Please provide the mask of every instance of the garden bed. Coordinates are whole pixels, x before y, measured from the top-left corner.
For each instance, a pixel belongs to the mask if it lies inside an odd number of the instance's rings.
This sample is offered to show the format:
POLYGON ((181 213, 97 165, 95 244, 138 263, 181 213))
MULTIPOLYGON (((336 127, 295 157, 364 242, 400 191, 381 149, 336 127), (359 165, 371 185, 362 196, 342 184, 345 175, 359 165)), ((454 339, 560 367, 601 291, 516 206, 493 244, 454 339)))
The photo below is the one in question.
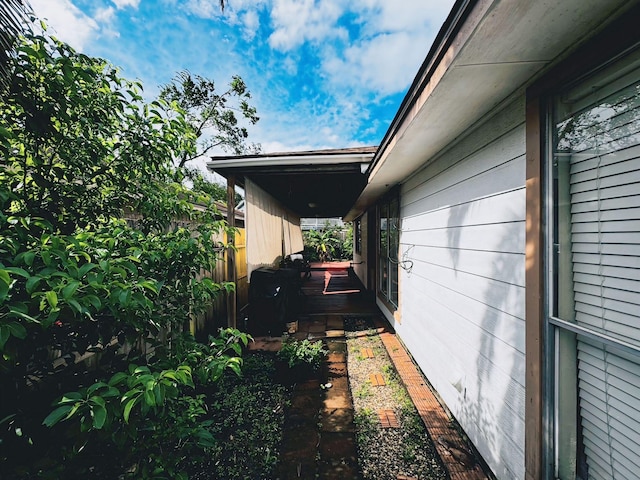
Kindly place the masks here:
POLYGON ((187 470, 191 479, 260 479, 276 478, 285 415, 290 403, 292 388, 281 383, 277 375, 275 354, 266 352, 255 352, 244 355, 243 377, 228 375, 217 385, 215 391, 207 394, 207 403, 212 424, 211 430, 217 441, 216 447, 210 448, 209 457, 203 461, 190 465, 187 470))

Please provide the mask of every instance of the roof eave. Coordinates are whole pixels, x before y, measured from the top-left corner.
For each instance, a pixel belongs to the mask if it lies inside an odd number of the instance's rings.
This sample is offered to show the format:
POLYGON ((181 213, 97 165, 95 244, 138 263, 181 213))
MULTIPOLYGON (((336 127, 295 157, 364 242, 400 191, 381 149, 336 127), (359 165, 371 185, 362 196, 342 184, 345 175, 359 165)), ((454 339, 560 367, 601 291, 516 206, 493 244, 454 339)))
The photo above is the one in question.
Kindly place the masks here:
POLYGON ((354 205, 344 218, 349 221, 357 218, 385 192, 421 168, 455 140, 471 131, 481 119, 486 118, 537 79, 545 71, 636 3, 628 0, 567 0, 555 3, 520 0, 505 2, 494 0, 457 1, 435 41, 369 167, 367 184, 354 205))

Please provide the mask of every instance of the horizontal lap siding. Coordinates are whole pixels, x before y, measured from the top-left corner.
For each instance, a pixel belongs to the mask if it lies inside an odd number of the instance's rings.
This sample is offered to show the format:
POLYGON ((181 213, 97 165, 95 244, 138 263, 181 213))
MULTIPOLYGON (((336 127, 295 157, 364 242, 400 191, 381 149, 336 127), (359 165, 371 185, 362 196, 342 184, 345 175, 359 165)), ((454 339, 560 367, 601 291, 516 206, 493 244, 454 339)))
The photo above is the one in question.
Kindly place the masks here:
POLYGON ((400 272, 402 322, 396 325, 397 331, 426 375, 494 472, 500 478, 524 478, 524 349, 524 280, 525 214, 524 106, 522 101, 516 101, 405 182, 401 194, 401 239, 400 256, 413 262, 412 270, 400 272))

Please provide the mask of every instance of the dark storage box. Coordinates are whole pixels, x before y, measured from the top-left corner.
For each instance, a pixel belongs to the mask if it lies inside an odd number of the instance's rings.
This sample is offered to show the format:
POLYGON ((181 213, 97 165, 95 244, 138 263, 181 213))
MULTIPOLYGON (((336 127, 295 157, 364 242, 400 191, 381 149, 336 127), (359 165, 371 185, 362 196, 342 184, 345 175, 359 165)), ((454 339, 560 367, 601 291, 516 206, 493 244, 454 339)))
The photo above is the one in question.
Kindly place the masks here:
POLYGON ((300 272, 294 268, 285 268, 275 269, 263 267, 253 271, 250 278, 249 291, 249 332, 254 335, 263 335, 267 334, 280 335, 286 328, 285 324, 294 320, 299 308, 300 284, 300 272))

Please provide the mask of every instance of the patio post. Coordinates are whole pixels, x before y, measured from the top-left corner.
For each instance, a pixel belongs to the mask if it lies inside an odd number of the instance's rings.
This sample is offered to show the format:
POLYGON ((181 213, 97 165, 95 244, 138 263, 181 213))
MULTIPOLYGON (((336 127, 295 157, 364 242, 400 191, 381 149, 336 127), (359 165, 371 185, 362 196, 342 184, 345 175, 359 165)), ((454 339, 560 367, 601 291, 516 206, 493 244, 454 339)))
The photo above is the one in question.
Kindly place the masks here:
MULTIPOLYGON (((230 228, 235 228, 235 176, 230 174, 227 178, 227 223, 230 228)), ((236 262, 234 245, 235 243, 235 233, 228 236, 227 241, 229 245, 227 252, 227 281, 237 284, 236 262)), ((230 328, 236 328, 236 316, 237 312, 236 297, 235 289, 227 294, 227 326, 230 328)))

